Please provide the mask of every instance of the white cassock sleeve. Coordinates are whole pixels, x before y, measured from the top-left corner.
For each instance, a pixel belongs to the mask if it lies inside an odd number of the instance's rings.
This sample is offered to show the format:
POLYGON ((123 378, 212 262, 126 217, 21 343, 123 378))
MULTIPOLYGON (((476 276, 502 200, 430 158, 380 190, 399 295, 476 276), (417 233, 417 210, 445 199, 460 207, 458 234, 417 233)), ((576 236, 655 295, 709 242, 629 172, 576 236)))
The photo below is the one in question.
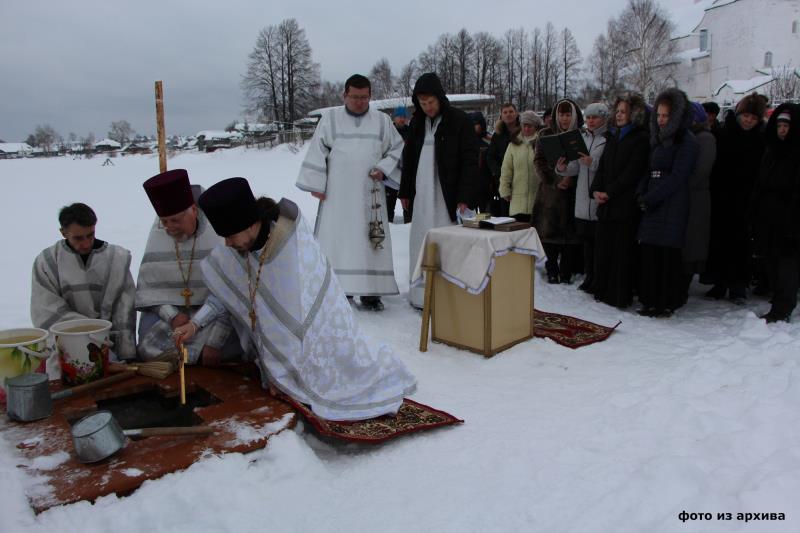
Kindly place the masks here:
POLYGON ((400 163, 404 146, 404 142, 402 137, 398 132, 387 115, 381 113, 383 122, 382 129, 386 132, 382 137, 382 158, 375 166, 382 171, 385 177, 384 184, 393 189, 398 190, 399 188, 401 173, 401 167, 400 163))
POLYGON ((305 158, 301 166, 296 185, 300 189, 309 192, 315 192, 325 194, 327 189, 327 159, 331 149, 332 143, 330 121, 329 117, 330 113, 326 113, 321 118, 312 138, 305 158))

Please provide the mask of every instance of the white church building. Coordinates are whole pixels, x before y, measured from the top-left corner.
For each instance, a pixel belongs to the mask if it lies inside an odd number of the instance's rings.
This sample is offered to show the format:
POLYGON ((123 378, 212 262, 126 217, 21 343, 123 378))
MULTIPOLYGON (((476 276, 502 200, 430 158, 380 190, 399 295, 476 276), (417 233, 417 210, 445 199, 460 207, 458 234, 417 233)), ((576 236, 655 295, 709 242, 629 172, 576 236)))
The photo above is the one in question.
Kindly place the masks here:
MULTIPOLYGON (((722 106, 732 106, 747 94, 756 91, 770 97, 773 103, 786 97, 782 93, 780 78, 800 77, 800 0, 694 0, 699 4, 705 4, 701 20, 688 32, 673 38, 677 52, 671 82, 686 92, 692 101, 715 101, 722 106)), ((800 78, 798 80, 794 98, 800 98, 800 78)))

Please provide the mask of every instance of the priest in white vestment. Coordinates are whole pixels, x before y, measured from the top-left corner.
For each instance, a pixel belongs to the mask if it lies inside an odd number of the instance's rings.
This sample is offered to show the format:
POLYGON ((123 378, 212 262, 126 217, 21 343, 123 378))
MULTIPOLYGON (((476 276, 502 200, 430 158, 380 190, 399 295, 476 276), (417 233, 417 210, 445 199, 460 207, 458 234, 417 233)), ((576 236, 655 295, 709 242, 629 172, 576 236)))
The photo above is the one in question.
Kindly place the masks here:
POLYGON ((320 200, 314 233, 324 253, 328 257, 344 291, 349 296, 360 296, 363 306, 376 310, 384 309, 380 296, 398 294, 393 267, 391 242, 385 198, 385 186, 399 187, 399 162, 402 154, 403 140, 388 115, 369 106, 371 86, 368 78, 354 74, 345 83, 344 106, 333 108, 323 114, 311 141, 296 183, 297 187, 312 194, 320 200), (370 222, 379 221, 385 239, 376 246, 370 239, 370 222))
MULTIPOLYGON (((156 175, 142 184, 157 215, 150 232, 138 274, 135 307, 141 312, 137 350, 139 357, 145 360, 153 359, 175 349, 172 333, 174 328, 187 323, 200 308, 209 294, 201 273, 200 264, 215 246, 223 243, 195 204, 202 190, 202 186, 190 184, 187 170, 175 169, 156 175)), ((222 318, 211 324, 186 344, 190 363, 217 364, 238 354, 238 343, 229 320, 222 318)))
POLYGON ((415 379, 387 345, 370 345, 359 330, 357 322, 330 264, 295 205, 284 198, 279 204, 263 196, 256 201, 245 178, 231 178, 213 186, 200 196, 198 203, 217 233, 225 237, 225 246, 217 246, 202 263, 202 271, 211 295, 189 323, 176 329, 177 339, 189 339, 216 317, 230 315, 246 354, 255 354, 264 386, 277 389, 310 407, 316 415, 328 420, 360 420, 397 412, 405 396, 415 389, 415 379))
POLYGON ((111 340, 114 344, 113 353, 120 359, 130 359, 136 356, 135 333, 136 317, 134 307, 135 285, 130 271, 131 253, 126 249, 95 238, 95 229, 97 218, 93 210, 85 204, 77 203, 64 207, 59 214, 60 230, 64 239, 45 249, 36 257, 33 267, 30 313, 33 325, 47 330, 54 324, 62 321, 78 319, 102 319, 112 322, 111 340))
MULTIPOLYGON (((412 99, 415 109, 403 155, 401 186, 398 195, 404 209, 413 206, 409 248, 409 280, 412 276, 427 232, 432 228, 456 224, 456 213, 477 205, 479 185, 478 180, 478 157, 479 149, 472 122, 464 112, 450 105, 438 77, 433 73, 425 73, 415 83, 412 99)), ((410 284, 409 299, 413 307, 422 308, 424 296, 424 282, 419 279, 416 284, 410 284)))

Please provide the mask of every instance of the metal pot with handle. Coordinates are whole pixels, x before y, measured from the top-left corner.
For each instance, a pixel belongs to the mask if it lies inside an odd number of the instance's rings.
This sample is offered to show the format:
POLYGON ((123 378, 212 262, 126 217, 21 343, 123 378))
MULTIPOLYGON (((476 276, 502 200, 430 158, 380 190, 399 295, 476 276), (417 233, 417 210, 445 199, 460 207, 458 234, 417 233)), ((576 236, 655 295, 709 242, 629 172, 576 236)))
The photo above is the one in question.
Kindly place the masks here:
POLYGON ((20 422, 29 422, 49 417, 53 411, 53 401, 68 398, 133 377, 137 373, 134 371, 128 371, 110 377, 67 389, 51 394, 49 389, 48 376, 44 374, 26 374, 5 380, 7 399, 7 413, 11 419, 20 422))
POLYGON ((127 442, 126 437, 137 438, 142 437, 172 435, 208 435, 214 432, 213 428, 207 426, 146 428, 123 430, 110 411, 98 411, 79 420, 72 428, 72 437, 75 450, 78 460, 84 463, 92 463, 101 461, 111 456, 121 450, 127 442))

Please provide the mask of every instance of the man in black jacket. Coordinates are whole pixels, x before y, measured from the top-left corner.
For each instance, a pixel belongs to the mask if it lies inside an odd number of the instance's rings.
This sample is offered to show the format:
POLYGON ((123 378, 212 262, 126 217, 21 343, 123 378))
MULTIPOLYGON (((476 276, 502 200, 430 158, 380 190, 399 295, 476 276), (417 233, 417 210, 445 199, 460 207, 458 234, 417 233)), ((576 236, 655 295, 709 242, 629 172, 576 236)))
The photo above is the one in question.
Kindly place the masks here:
MULTIPOLYGON (((478 184, 478 150, 472 123, 464 112, 450 106, 439 79, 434 73, 425 73, 417 81, 411 98, 415 108, 410 127, 410 134, 403 151, 401 184, 398 196, 405 210, 413 205, 413 216, 410 240, 410 274, 414 267, 426 233, 429 229, 454 223, 456 219, 456 213, 476 205, 478 184)), ((417 307, 422 307, 422 286, 410 289, 411 304, 417 307)))
POLYGON ((489 210, 494 216, 508 216, 509 202, 499 197, 499 182, 502 164, 508 145, 520 129, 519 116, 515 105, 508 102, 501 105, 500 119, 496 122, 491 140, 486 155, 486 164, 491 175, 492 184, 490 192, 492 199, 489 210))

